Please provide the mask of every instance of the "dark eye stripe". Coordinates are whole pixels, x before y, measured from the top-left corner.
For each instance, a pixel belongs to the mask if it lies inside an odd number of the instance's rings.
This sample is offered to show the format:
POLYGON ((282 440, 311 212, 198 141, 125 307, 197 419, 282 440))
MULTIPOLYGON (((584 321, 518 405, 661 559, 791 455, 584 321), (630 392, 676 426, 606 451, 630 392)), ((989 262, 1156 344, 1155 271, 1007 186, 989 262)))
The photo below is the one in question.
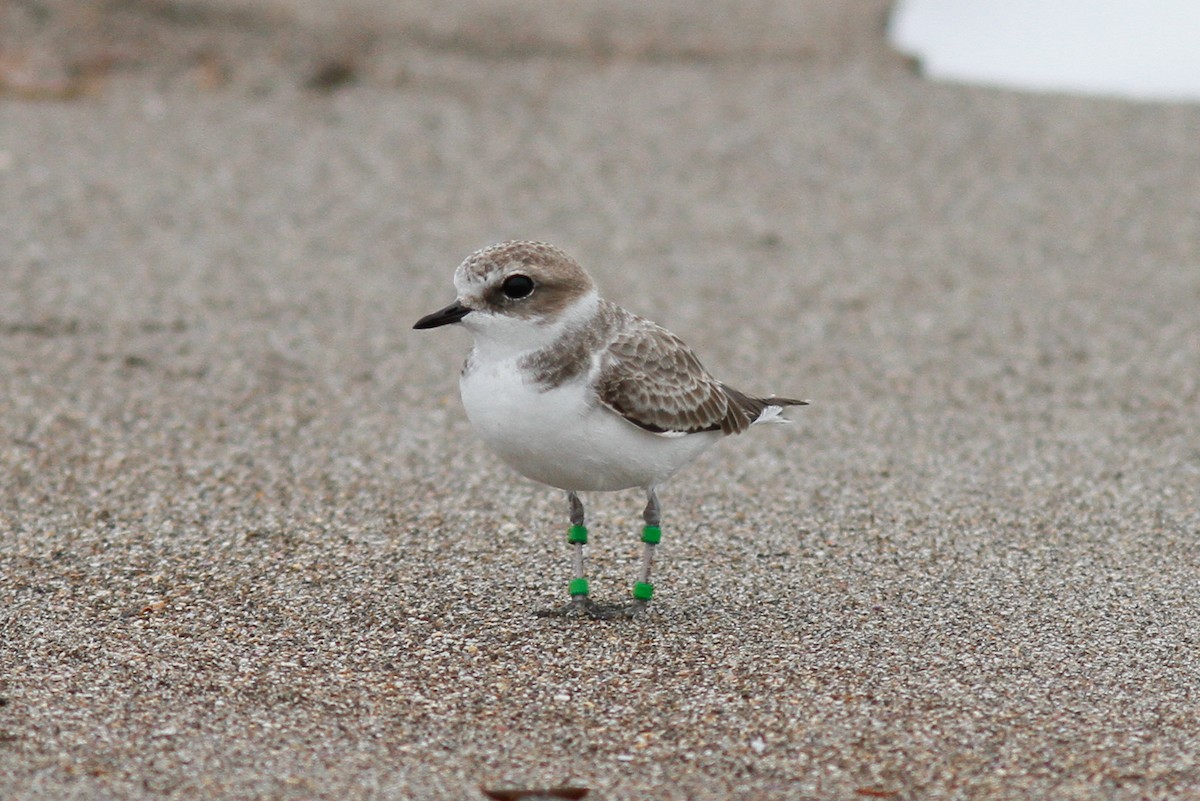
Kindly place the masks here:
POLYGON ((520 299, 526 297, 532 293, 535 285, 532 279, 525 275, 519 274, 514 274, 505 279, 501 286, 502 291, 505 296, 511 299, 520 299))

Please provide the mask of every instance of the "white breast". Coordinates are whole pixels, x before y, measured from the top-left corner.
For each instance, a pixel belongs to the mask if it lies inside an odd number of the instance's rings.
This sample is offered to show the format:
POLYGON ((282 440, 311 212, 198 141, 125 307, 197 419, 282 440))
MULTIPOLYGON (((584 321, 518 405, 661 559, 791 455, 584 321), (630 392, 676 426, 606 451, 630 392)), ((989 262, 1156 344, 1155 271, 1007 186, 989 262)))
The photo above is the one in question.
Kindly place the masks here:
POLYGON ((524 379, 516 357, 473 364, 463 375, 459 386, 466 413, 477 433, 505 462, 526 477, 559 488, 578 491, 611 490, 657 485, 669 477, 721 438, 719 432, 704 432, 680 436, 661 436, 641 429, 599 404, 584 378, 546 391, 524 379))

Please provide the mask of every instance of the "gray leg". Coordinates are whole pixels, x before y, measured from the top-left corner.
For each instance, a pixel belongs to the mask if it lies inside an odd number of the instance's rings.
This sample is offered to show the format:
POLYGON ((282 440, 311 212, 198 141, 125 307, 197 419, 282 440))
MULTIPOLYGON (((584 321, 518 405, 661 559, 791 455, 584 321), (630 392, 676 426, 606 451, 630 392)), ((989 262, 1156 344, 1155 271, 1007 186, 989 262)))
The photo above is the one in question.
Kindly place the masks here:
MULTIPOLYGON (((584 559, 584 546, 586 542, 585 514, 583 504, 577 493, 569 490, 568 497, 572 529, 567 538, 572 547, 573 575, 575 582, 581 581, 586 582, 584 559), (581 528, 584 532, 581 537, 578 532, 581 528)), ((581 594, 586 596, 587 592, 581 594)))
POLYGON ((570 520, 572 524, 581 526, 585 525, 585 514, 583 504, 577 493, 573 491, 568 491, 568 499, 570 510, 570 520))
POLYGON ((642 536, 643 546, 639 579, 633 590, 634 599, 627 608, 627 615, 634 616, 643 611, 648 604, 653 594, 653 586, 650 581, 655 549, 661 538, 661 511, 655 488, 650 486, 647 491, 647 503, 643 515, 645 525, 642 536))
POLYGON ((656 488, 652 486, 647 491, 647 504, 644 510, 643 515, 645 525, 655 527, 660 527, 661 523, 661 514, 660 505, 656 493, 656 488))
MULTIPOLYGON (((643 548, 641 568, 639 581, 644 584, 649 584, 653 560, 654 550, 658 541, 654 536, 647 537, 647 532, 643 530, 643 548)), ((644 522, 647 528, 660 530, 661 522, 661 511, 655 490, 652 486, 648 491, 648 500, 643 515, 644 522)))
POLYGON ((537 616, 546 617, 604 617, 599 608, 589 597, 589 586, 585 570, 584 549, 587 539, 584 507, 576 491, 568 491, 571 527, 567 539, 572 548, 573 578, 569 585, 570 601, 565 606, 536 612, 537 616))
POLYGON ((647 491, 647 503, 643 515, 645 524, 642 534, 643 545, 639 577, 633 588, 633 598, 628 604, 597 607, 592 611, 592 617, 613 618, 633 618, 644 612, 648 605, 653 594, 653 586, 650 581, 655 549, 661 537, 660 525, 661 521, 660 505, 654 487, 649 487, 647 491))

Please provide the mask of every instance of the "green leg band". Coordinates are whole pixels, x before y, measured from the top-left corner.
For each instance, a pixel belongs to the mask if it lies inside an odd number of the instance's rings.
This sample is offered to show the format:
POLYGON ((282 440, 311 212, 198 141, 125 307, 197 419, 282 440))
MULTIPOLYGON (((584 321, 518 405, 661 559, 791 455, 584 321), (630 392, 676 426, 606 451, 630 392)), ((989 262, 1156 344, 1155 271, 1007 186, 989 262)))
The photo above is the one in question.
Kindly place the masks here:
POLYGON ((658 544, 661 539, 661 528, 657 526, 645 526, 643 529, 642 538, 642 542, 650 544, 658 544))
POLYGON ((569 592, 570 596, 589 595, 589 586, 588 579, 584 578, 576 578, 571 581, 569 585, 569 592))
POLYGON ((567 539, 568 543, 586 544, 588 540, 587 530, 585 526, 581 525, 572 525, 568 532, 567 539))
POLYGON ((633 588, 633 596, 636 600, 645 601, 651 600, 654 590, 653 585, 649 583, 637 582, 633 588))

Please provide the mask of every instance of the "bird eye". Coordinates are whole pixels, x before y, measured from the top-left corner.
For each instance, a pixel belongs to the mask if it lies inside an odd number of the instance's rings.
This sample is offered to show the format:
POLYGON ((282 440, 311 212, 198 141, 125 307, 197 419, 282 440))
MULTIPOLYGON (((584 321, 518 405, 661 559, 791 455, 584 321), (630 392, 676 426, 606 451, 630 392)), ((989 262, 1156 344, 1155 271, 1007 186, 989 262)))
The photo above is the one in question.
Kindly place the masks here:
POLYGON ((505 296, 511 299, 520 299, 526 297, 531 294, 534 288, 534 283, 532 279, 525 275, 521 274, 514 274, 505 279, 502 284, 502 290, 505 296))

